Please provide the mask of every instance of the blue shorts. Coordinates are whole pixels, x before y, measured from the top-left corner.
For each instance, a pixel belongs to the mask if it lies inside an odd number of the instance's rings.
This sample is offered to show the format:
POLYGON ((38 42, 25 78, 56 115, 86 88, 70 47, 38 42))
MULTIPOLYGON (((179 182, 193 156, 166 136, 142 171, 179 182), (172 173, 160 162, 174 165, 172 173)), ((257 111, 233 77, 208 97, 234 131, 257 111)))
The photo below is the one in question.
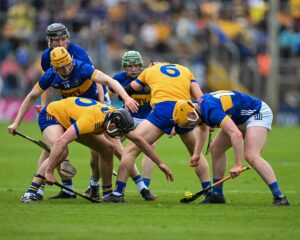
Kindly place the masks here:
POLYGON ((47 106, 45 106, 42 110, 39 115, 38 122, 39 126, 41 131, 43 132, 44 128, 45 129, 49 126, 54 125, 58 125, 56 124, 60 125, 60 124, 54 117, 47 113, 46 108, 47 110, 47 106))
POLYGON ((173 112, 176 102, 177 101, 166 101, 158 103, 153 107, 153 108, 151 112, 147 117, 146 119, 154 125, 165 133, 170 134, 174 126, 177 134, 184 134, 188 132, 194 130, 190 128, 180 128, 178 125, 174 123, 173 118, 173 112))

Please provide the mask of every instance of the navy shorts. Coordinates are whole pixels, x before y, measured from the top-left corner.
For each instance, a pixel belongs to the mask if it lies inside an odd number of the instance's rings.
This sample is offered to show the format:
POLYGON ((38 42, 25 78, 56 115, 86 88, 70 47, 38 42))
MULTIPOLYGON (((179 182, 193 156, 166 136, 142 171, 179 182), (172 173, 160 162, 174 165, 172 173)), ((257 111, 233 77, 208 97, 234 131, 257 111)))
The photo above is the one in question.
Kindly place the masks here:
POLYGON ((173 112, 176 102, 177 101, 165 101, 156 104, 148 115, 146 119, 154 125, 165 133, 170 134, 173 128, 174 127, 175 127, 176 133, 179 134, 184 134, 188 132, 194 130, 190 128, 181 128, 176 124, 174 123, 173 118, 173 112))
POLYGON ((46 108, 47 110, 47 106, 45 106, 42 110, 39 115, 38 122, 39 126, 41 131, 44 132, 42 131, 48 127, 48 126, 55 125, 60 125, 60 124, 54 117, 47 113, 46 108))

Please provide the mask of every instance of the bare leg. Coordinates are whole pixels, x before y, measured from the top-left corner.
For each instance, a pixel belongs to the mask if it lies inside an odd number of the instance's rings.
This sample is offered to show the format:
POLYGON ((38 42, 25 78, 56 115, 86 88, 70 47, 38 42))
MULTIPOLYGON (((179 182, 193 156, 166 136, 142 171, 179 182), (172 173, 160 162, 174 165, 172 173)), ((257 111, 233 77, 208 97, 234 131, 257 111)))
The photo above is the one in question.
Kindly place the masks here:
POLYGON ((271 166, 266 160, 262 158, 261 153, 262 150, 267 140, 268 129, 261 127, 249 127, 251 128, 247 128, 245 136, 245 157, 247 161, 256 171, 262 178, 265 183, 269 185, 270 184, 277 181, 275 174, 271 166))
POLYGON ((226 152, 231 146, 231 142, 229 137, 224 131, 220 130, 220 131, 211 143, 210 150, 212 158, 212 162, 213 178, 216 179, 220 179, 224 177, 226 169, 226 152))
MULTIPOLYGON (((201 183, 204 182, 208 182, 210 181, 209 170, 208 164, 206 159, 202 153, 201 154, 200 159, 198 163, 198 165, 195 169, 195 172, 199 179, 201 183)), ((185 145, 191 155, 193 155, 194 149, 196 142, 195 135, 193 134, 200 134, 196 131, 198 131, 198 129, 194 129, 194 130, 182 135, 180 135, 181 139, 185 145)))

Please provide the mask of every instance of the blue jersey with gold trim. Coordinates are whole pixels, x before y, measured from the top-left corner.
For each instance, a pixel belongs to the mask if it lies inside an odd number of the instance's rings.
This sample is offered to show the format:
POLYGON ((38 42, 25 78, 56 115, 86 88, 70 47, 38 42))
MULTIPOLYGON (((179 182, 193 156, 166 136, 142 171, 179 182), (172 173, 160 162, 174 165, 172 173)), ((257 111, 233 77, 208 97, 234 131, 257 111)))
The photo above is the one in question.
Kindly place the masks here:
POLYGON ((234 91, 218 91, 207 94, 204 94, 201 99, 198 103, 200 105, 200 109, 203 119, 204 123, 211 127, 223 127, 227 119, 230 117, 236 125, 242 124, 248 120, 251 116, 259 112, 260 108, 261 110, 262 101, 254 97, 241 93, 234 91))
MULTIPOLYGON (((142 89, 142 90, 131 95, 131 97, 139 103, 139 105, 138 112, 134 113, 131 113, 132 117, 143 119, 145 119, 152 109, 150 105, 151 95, 150 89, 146 87, 142 89)), ((123 87, 125 87, 133 81, 132 79, 128 78, 127 73, 123 71, 118 73, 113 76, 113 79, 117 80, 123 87)), ((113 89, 109 88, 110 92, 114 92, 113 89)))
MULTIPOLYGON (((93 66, 93 64, 90 59, 87 53, 83 48, 78 45, 73 43, 69 43, 67 49, 73 59, 76 59, 86 63, 92 66, 93 66)), ((41 66, 44 72, 46 72, 51 66, 50 52, 54 49, 51 48, 47 48, 47 49, 43 51, 41 59, 41 66)), ((105 95, 107 93, 107 89, 105 85, 102 85, 102 87, 105 95)))
POLYGON ((73 125, 75 129, 77 136, 85 134, 100 134, 104 132, 103 124, 105 120, 108 113, 113 112, 116 108, 101 103, 96 101, 92 99, 75 97, 70 97, 59 101, 55 101, 49 104, 46 108, 47 113, 52 116, 66 129, 73 125))
POLYGON ((40 91, 45 91, 47 88, 52 87, 57 90, 58 90, 60 95, 65 98, 73 96, 77 96, 89 98, 93 99, 98 100, 98 93, 96 84, 93 80, 93 76, 95 69, 90 65, 83 62, 79 60, 73 59, 73 69, 70 74, 66 79, 61 78, 59 74, 53 70, 53 68, 48 69, 46 73, 42 77, 36 85, 42 90, 40 91))
MULTIPOLYGON (((73 43, 69 43, 67 49, 73 59, 77 59, 82 61, 92 66, 94 66, 93 65, 88 55, 85 50, 78 45, 73 43)), ((47 48, 47 49, 43 51, 41 59, 41 66, 44 72, 45 72, 51 67, 50 52, 54 49, 50 48, 47 48)))

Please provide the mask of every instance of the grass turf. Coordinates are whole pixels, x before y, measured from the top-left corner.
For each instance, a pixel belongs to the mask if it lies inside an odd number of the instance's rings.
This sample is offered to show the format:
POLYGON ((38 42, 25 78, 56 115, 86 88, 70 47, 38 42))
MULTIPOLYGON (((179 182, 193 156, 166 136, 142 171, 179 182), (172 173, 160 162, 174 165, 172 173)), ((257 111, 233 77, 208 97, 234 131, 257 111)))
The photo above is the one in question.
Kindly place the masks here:
MULTIPOLYGON (((157 146, 157 152, 172 170, 175 176, 175 183, 170 183, 166 181, 163 174, 155 167, 151 188, 160 198, 154 202, 146 202, 139 196, 133 183, 129 181, 126 191, 126 204, 94 204, 80 198, 74 200, 46 200, 59 191, 55 186, 46 186, 46 192, 45 201, 32 204, 23 204, 19 202, 20 198, 29 185, 36 169, 37 159, 40 153, 39 147, 19 137, 7 134, 7 123, 0 123, 0 130, 0 195, 0 239, 7 239, 120 239, 124 240, 141 239, 147 240, 152 239, 234 239, 238 238, 249 239, 298 239, 300 232, 300 186, 299 182, 300 152, 298 138, 300 134, 300 128, 285 128, 275 127, 271 133, 263 155, 272 165, 277 175, 278 180, 283 191, 288 197, 291 203, 291 207, 271 207, 272 197, 270 192, 254 170, 247 171, 237 178, 226 182, 224 186, 225 197, 228 203, 224 205, 198 205, 201 199, 189 204, 180 204, 179 200, 187 190, 194 192, 202 190, 193 171, 188 165, 188 155, 178 137, 171 139, 164 137, 160 140, 157 146)), ((89 150, 76 143, 72 143, 70 147, 70 158, 79 171, 73 182, 77 191, 82 192, 87 188, 90 174, 89 163, 89 150)), ((36 123, 23 124, 20 131, 36 139, 42 139, 36 123)), ((228 169, 232 164, 233 160, 229 160, 228 169)), ((227 155, 232 159, 232 151, 227 155)), ((140 156, 137 161, 140 166, 140 156)))

